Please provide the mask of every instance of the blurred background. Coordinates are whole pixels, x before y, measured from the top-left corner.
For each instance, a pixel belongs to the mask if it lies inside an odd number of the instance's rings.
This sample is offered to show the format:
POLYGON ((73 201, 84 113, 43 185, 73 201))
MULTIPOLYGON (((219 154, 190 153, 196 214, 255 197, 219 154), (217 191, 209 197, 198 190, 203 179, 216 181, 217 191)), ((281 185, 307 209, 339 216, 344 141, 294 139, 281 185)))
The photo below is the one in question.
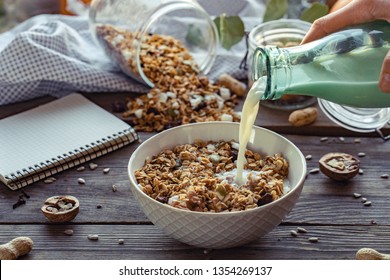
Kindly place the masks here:
POLYGON ((6 31, 14 26, 19 23, 33 16, 40 14, 53 14, 76 15, 82 15, 86 14, 88 10, 88 6, 93 0, 0 0, 0 32, 6 31))
MULTIPOLYGON (((0 33, 10 29, 19 23, 24 21, 29 18, 39 14, 52 14, 75 15, 86 15, 88 11, 88 7, 93 0, 0 0, 0 33)), ((292 18, 296 18, 302 9, 307 7, 315 2, 320 2, 328 5, 331 10, 343 6, 352 0, 288 0, 289 6, 289 10, 288 17, 292 18)), ((197 0, 208 11, 212 10, 213 1, 207 0, 197 0)), ((268 2, 273 2, 270 0, 246 0, 249 1, 263 2, 265 4, 268 2)), ((230 5, 226 5, 227 10, 230 5)))

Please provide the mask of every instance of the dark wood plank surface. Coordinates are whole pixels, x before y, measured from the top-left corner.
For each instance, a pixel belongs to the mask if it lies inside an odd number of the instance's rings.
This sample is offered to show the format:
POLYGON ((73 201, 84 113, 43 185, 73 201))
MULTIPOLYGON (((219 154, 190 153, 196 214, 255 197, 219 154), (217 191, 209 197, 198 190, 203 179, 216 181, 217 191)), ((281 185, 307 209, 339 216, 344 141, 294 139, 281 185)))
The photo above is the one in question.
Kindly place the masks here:
POLYGON ((373 226, 369 227, 363 226, 305 226, 309 233, 303 233, 296 237, 291 236, 289 232, 296 229, 296 226, 282 224, 273 231, 264 237, 241 247, 217 250, 208 250, 192 247, 170 238, 153 225, 49 225, 32 225, 2 225, 1 238, 17 233, 31 236, 34 241, 34 248, 32 252, 22 258, 39 260, 56 259, 72 260, 77 259, 112 259, 116 260, 127 259, 157 260, 172 259, 197 259, 201 260, 214 259, 270 259, 299 260, 318 259, 322 260, 343 259, 354 259, 357 250, 362 247, 376 247, 383 250, 387 249, 390 242, 390 226, 373 226), (87 239, 87 234, 99 234, 99 240, 93 241, 87 239), (67 236, 62 232, 66 229, 74 229, 74 236, 67 236), (308 242, 308 237, 318 237, 319 241, 315 243, 308 242), (124 245, 118 245, 118 239, 124 239, 124 245))
MULTIPOLYGON (((81 172, 74 168, 56 175, 57 181, 51 184, 38 182, 23 189, 30 197, 25 204, 15 209, 12 206, 17 200, 22 191, 12 191, 0 184, 0 244, 18 236, 29 236, 35 241, 34 250, 23 259, 283 259, 354 259, 356 251, 363 247, 371 247, 380 251, 390 253, 390 179, 381 178, 381 174, 390 174, 390 143, 384 141, 374 133, 368 135, 351 132, 339 127, 328 120, 321 112, 315 124, 302 128, 295 128, 288 124, 287 119, 289 112, 277 111, 261 107, 256 124, 271 129, 284 135, 297 145, 305 155, 312 154, 312 159, 307 161, 308 170, 318 167, 318 160, 325 153, 338 151, 357 155, 360 151, 367 154, 359 159, 364 173, 345 183, 334 182, 321 173, 309 174, 299 201, 284 221, 273 231, 266 236, 250 244, 237 248, 208 251, 182 244, 168 237, 150 222, 139 207, 131 194, 127 173, 127 163, 131 154, 138 144, 136 143, 94 160, 98 165, 97 169, 91 171, 85 163, 86 170, 81 172), (68 194, 76 196, 80 201, 80 213, 72 222, 64 224, 53 224, 48 222, 40 212, 40 208, 46 198, 58 194, 68 194), (360 193, 373 203, 370 207, 364 206, 359 199, 353 198, 353 193, 360 193), (289 232, 299 226, 306 228, 308 233, 293 237, 289 232), (99 234, 99 241, 87 240, 87 234, 99 234), (66 229, 74 229, 74 236, 68 236, 62 232, 66 229), (311 236, 319 237, 319 242, 311 243, 306 239, 311 236), (86 185, 80 185, 76 180, 81 177, 86 180, 86 185), (112 192, 112 184, 118 185, 118 192, 112 192), (124 239, 126 244, 118 245, 118 238, 124 239), (102 170, 107 167, 111 169, 106 175, 102 170), (319 141, 324 136, 329 137, 326 142, 319 141), (355 143, 356 138, 360 138, 360 143, 355 143)), ((0 119, 53 100, 50 96, 29 101, 0 107, 0 119)), ((116 94, 85 94, 89 98, 110 112, 112 102, 116 100, 124 100, 129 94, 120 93, 116 94)), ((139 133, 143 141, 153 134, 149 133, 139 133)))

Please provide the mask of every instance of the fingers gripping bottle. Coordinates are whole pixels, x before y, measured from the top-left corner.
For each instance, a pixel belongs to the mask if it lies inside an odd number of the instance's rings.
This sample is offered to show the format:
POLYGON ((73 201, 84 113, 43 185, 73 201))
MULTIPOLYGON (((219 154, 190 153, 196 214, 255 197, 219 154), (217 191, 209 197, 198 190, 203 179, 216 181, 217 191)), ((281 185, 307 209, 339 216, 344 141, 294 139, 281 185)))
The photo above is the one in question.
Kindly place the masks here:
POLYGON ((356 26, 330 35, 314 42, 290 48, 266 47, 256 49, 253 56, 252 65, 252 79, 256 80, 264 76, 266 80, 266 89, 262 99, 271 100, 280 98, 285 94, 298 94, 318 97, 320 105, 328 116, 350 129, 364 131, 376 128, 389 120, 390 94, 383 93, 379 87, 378 82, 384 58, 390 49, 390 24, 384 21, 377 21, 372 23, 356 26))

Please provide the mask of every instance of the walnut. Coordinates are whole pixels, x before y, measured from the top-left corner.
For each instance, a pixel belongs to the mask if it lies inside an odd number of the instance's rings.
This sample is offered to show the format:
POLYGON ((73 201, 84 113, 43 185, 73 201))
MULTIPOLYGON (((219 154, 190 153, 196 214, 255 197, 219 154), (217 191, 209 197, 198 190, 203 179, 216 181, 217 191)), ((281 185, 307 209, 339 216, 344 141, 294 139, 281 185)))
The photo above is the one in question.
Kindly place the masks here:
POLYGON ((64 195, 66 196, 54 196, 47 199, 44 204, 41 208, 41 210, 47 219, 52 222, 67 222, 73 220, 77 215, 79 211, 79 203, 78 199, 72 196, 64 195))
POLYGON ((319 166, 322 173, 331 178, 337 181, 343 181, 348 180, 352 178, 357 175, 359 171, 360 161, 355 157, 349 154, 343 153, 328 153, 321 158, 319 162, 319 166))

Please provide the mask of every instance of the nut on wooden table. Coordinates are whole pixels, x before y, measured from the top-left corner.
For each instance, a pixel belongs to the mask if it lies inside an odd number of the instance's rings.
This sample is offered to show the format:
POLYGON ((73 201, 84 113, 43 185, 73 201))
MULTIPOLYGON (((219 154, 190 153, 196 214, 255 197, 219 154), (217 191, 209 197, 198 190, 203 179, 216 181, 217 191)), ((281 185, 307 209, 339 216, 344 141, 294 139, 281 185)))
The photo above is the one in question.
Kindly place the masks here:
POLYGON ((52 222, 67 222, 73 220, 77 215, 79 211, 79 202, 77 198, 73 196, 65 195, 57 195, 59 196, 54 196, 47 199, 44 204, 41 208, 41 210, 47 219, 52 222))
POLYGON ((323 155, 319 161, 319 167, 321 172, 330 178, 339 181, 345 181, 350 179, 357 175, 359 171, 360 163, 359 159, 349 154, 345 153, 336 152, 334 153, 330 153, 323 155))

